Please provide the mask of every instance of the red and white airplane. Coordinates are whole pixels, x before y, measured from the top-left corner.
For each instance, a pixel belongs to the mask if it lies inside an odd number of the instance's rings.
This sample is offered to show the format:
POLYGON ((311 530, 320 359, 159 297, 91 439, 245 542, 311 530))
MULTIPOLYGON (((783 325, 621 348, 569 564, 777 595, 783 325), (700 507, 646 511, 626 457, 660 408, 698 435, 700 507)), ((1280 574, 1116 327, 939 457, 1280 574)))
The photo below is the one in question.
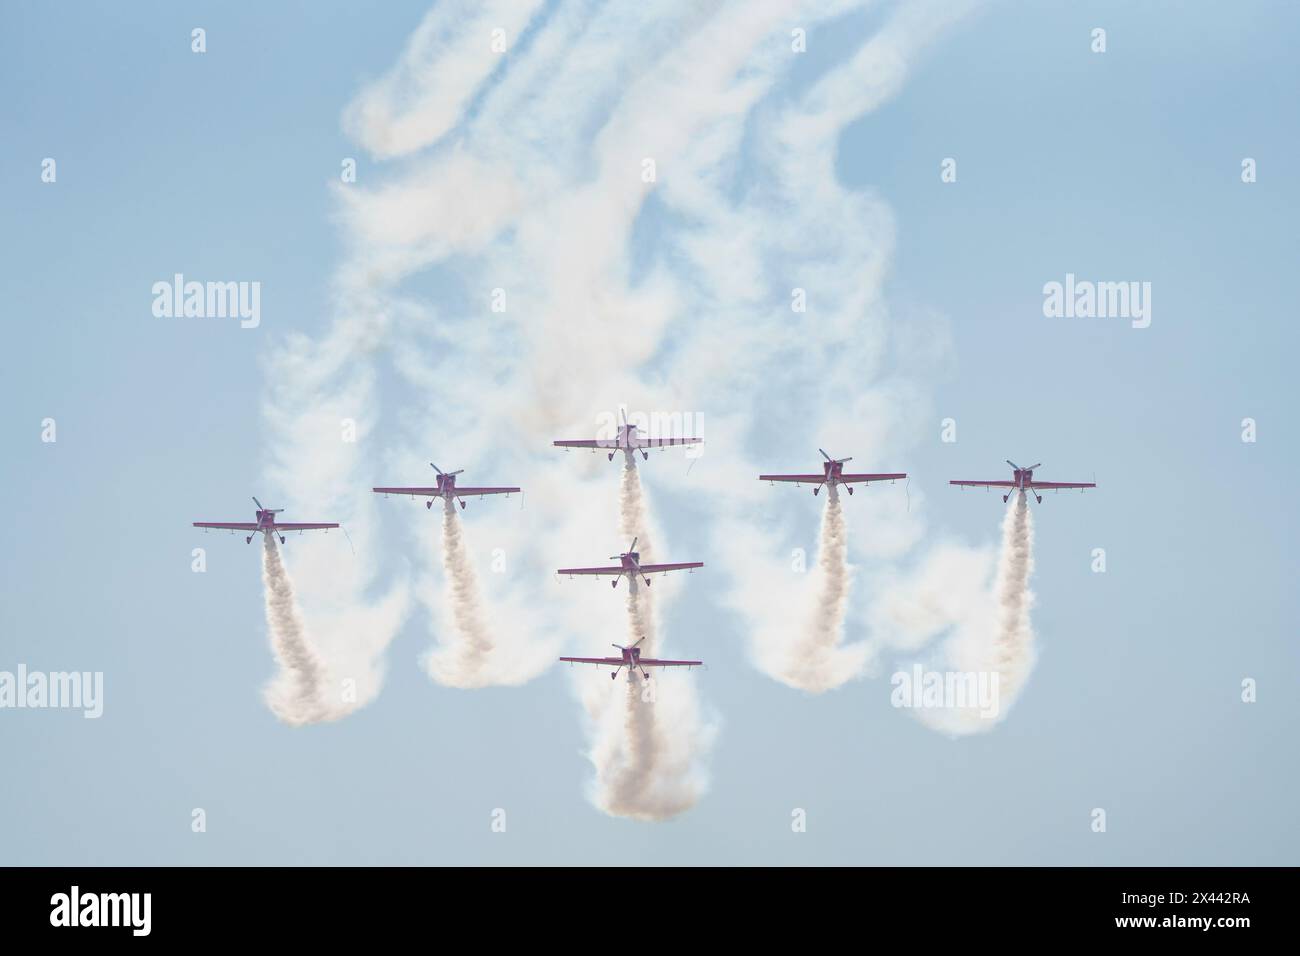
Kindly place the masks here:
POLYGON ((615 556, 611 556, 609 560, 617 560, 621 562, 618 566, 578 568, 567 568, 557 569, 557 574, 573 575, 614 576, 611 587, 616 587, 619 579, 624 576, 633 579, 639 575, 648 587, 651 583, 648 575, 679 570, 689 570, 705 566, 700 562, 653 564, 643 565, 639 563, 640 554, 634 550, 638 539, 635 537, 628 552, 615 556))
POLYGON ((854 493, 850 483, 868 483, 876 481, 891 481, 908 478, 906 473, 844 473, 843 468, 845 462, 852 461, 851 457, 840 459, 832 459, 824 450, 818 449, 826 460, 823 466, 823 474, 794 474, 786 475, 768 474, 760 475, 759 479, 774 482, 791 482, 797 484, 810 483, 814 484, 813 493, 817 496, 822 486, 846 485, 849 495, 854 493))
POLYGON ((696 660, 672 660, 644 658, 638 646, 644 639, 643 637, 629 647, 613 644, 621 653, 620 657, 587 658, 583 657, 560 657, 560 661, 564 662, 614 666, 616 670, 609 676, 616 680, 619 670, 626 666, 629 670, 629 681, 638 669, 643 678, 648 680, 651 676, 645 668, 683 666, 687 667, 700 666, 704 662, 696 660))
POLYGON ((619 409, 622 424, 618 426, 616 437, 608 439, 556 440, 553 445, 566 448, 615 449, 608 453, 608 459, 612 461, 617 450, 628 452, 641 451, 644 459, 648 460, 648 448, 682 445, 702 444, 704 440, 697 438, 649 438, 644 436, 636 425, 627 423, 623 410, 619 409))
POLYGON ((1092 482, 1046 482, 1033 479, 1034 469, 1041 467, 1041 463, 1037 463, 1027 468, 1022 468, 1010 460, 1006 460, 1013 470, 1013 480, 991 481, 963 480, 951 480, 949 484, 961 486, 994 487, 1012 489, 1002 496, 1004 502, 1008 501, 1012 490, 1027 491, 1033 494, 1039 504, 1043 497, 1037 493, 1037 489, 1080 489, 1095 488, 1096 484, 1092 482))
POLYGON ((251 532, 246 538, 246 543, 250 543, 256 533, 261 532, 265 535, 277 534, 283 544, 285 539, 281 531, 326 530, 339 527, 338 523, 290 523, 277 521, 275 515, 282 513, 284 509, 267 509, 253 496, 257 509, 255 522, 194 522, 192 526, 207 529, 225 529, 251 532))
POLYGON ((435 464, 430 463, 437 474, 435 487, 375 487, 371 489, 376 493, 408 495, 415 497, 429 497, 425 507, 432 509, 433 499, 458 500, 462 509, 466 508, 465 496, 480 496, 494 494, 509 494, 521 491, 519 487, 457 487, 456 476, 463 473, 463 469, 444 474, 435 464))

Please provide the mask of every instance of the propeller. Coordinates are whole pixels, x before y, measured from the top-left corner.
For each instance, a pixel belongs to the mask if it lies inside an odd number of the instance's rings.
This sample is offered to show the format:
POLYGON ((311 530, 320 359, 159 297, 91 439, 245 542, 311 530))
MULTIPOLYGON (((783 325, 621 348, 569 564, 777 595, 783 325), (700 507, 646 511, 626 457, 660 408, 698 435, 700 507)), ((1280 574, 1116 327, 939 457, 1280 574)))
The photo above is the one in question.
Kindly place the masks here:
POLYGON ((819 448, 819 452, 826 458, 828 462, 835 463, 844 463, 852 460, 852 456, 840 459, 832 459, 823 449, 819 448))
POLYGON ((618 560, 625 556, 625 554, 631 554, 635 552, 636 545, 639 538, 635 536, 629 548, 629 552, 622 554, 608 557, 611 560, 618 560))
POLYGON ((626 414, 626 406, 619 405, 620 418, 625 432, 629 432, 634 435, 639 435, 642 430, 636 424, 629 424, 626 414))
POLYGON ((273 514, 282 513, 285 509, 266 509, 254 495, 252 498, 260 511, 268 512, 273 514))
POLYGON ((438 468, 435 463, 430 462, 431 466, 439 475, 448 476, 453 476, 461 474, 465 470, 461 469, 449 473, 445 473, 438 468))
POLYGON ((1041 467, 1042 463, 1041 462, 1030 466, 1027 470, 1032 471, 1036 469, 1041 467))
POLYGON ((1013 469, 1018 471, 1023 469, 1011 460, 1007 459, 1006 461, 1013 469))

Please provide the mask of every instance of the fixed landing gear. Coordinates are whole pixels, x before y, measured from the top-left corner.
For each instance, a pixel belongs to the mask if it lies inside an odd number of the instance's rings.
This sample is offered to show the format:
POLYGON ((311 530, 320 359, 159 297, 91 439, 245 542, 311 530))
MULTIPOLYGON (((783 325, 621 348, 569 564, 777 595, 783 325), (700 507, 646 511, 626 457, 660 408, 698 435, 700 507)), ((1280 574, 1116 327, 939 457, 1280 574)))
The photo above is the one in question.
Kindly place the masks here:
POLYGON ((251 544, 251 541, 253 536, 251 535, 250 535, 246 537, 246 544, 251 544))
POLYGON ((467 506, 465 501, 463 500, 459 500, 460 507, 461 507, 463 511, 467 506))
POLYGON ((431 500, 426 501, 426 508, 431 510, 433 501, 433 499, 429 499, 431 500))
POLYGON ((610 452, 607 456, 608 460, 612 462, 613 459, 615 454, 614 452, 610 452))
POLYGON ((852 486, 847 486, 847 490, 849 495, 851 496, 854 494, 854 490, 852 486))
POLYGON ((282 536, 279 536, 280 543, 283 544, 285 543, 285 537, 281 535, 282 536))
POLYGON ((647 460, 648 462, 648 451, 642 450, 643 460, 647 460))

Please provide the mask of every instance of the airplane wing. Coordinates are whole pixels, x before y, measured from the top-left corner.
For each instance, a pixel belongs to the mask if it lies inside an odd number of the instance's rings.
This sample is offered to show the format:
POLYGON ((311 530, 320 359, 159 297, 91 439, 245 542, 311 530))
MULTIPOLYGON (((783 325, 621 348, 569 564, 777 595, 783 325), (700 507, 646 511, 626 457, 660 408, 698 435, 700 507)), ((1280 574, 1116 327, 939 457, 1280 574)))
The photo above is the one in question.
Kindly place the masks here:
POLYGON ((616 439, 590 439, 586 440, 559 440, 553 441, 553 445, 561 447, 586 448, 615 448, 619 447, 618 443, 616 439))
POLYGON ((1096 483, 1049 482, 1045 482, 1034 480, 1028 483, 1031 487, 1041 489, 1070 489, 1074 488, 1083 489, 1096 487, 1096 483))
POLYGON ((649 447, 661 447, 681 445, 698 444, 703 443, 703 440, 698 438, 647 438, 635 437, 632 441, 633 446, 638 448, 649 447))
POLYGON ((409 495, 414 496, 436 497, 440 495, 437 487, 373 487, 372 491, 376 493, 409 495))
POLYGON ((475 496, 495 494, 501 494, 518 493, 521 489, 517 487, 462 487, 458 486, 454 488, 453 494, 460 496, 475 496))
POLYGON ((570 657, 562 657, 558 659, 563 662, 577 663, 618 666, 624 663, 621 657, 617 658, 612 657, 598 658, 570 657))
POLYGON ((213 529, 224 529, 246 531, 258 530, 259 525, 252 522, 193 522, 194 527, 213 529))
POLYGON ((557 569, 556 573, 566 575, 593 575, 597 576, 610 575, 618 575, 626 573, 629 570, 619 566, 608 566, 606 567, 572 568, 567 568, 557 569))
POLYGON ((274 526, 276 530, 316 530, 337 528, 341 525, 337 523, 291 523, 277 522, 274 526))
POLYGON ((681 660, 669 660, 641 658, 638 663, 644 667, 700 666, 702 665, 703 661, 681 660))
POLYGON ((679 570, 699 568, 705 565, 701 562, 689 562, 687 563, 647 564, 643 564, 639 566, 640 572, 647 574, 662 573, 679 570))
POLYGON ((951 480, 950 485, 969 486, 992 487, 1016 487, 1015 482, 1007 480, 989 481, 961 480, 951 480))
POLYGON ((786 475, 764 474, 759 476, 760 480, 779 482, 810 483, 824 483, 826 475, 820 473, 818 474, 802 474, 786 475))
POLYGON ((906 473, 881 473, 879 474, 843 474, 839 476, 839 482, 844 483, 867 483, 875 481, 880 481, 906 479, 907 477, 906 473))

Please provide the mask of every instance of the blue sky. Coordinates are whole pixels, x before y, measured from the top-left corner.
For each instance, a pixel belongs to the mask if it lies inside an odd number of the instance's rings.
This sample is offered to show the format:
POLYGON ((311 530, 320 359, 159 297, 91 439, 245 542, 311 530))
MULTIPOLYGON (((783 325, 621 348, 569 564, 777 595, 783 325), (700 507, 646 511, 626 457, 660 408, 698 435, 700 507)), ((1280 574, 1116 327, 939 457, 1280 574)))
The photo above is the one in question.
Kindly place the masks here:
MULTIPOLYGON (((0 47, 12 99, 0 118, 0 188, 9 342, 3 369, 6 535, 1 669, 104 671, 105 716, 92 722, 71 711, 0 711, 8 784, 0 793, 0 863, 488 863, 1295 864, 1289 796, 1295 785, 1295 497, 1293 263, 1297 9, 1290 5, 1002 3, 979 5, 912 51, 899 89, 837 131, 833 175, 846 193, 869 198, 822 225, 827 234, 852 231, 863 208, 890 221, 862 241, 884 270, 864 327, 886 329, 862 379, 894 399, 887 426, 810 407, 825 400, 855 410, 851 374, 817 350, 827 325, 816 312, 800 319, 806 351, 755 395, 742 382, 681 399, 704 415, 711 449, 738 447, 773 469, 809 468, 818 443, 837 437, 866 468, 910 472, 910 517, 888 527, 919 542, 875 552, 861 533, 902 494, 857 501, 850 639, 866 626, 871 579, 883 566, 920 567, 933 540, 994 547, 1002 508, 994 496, 948 489, 949 477, 1003 478, 1003 458, 1044 462, 1043 479, 1099 481, 1096 494, 1048 497, 1036 513, 1036 669, 1008 717, 990 733, 952 740, 889 706, 888 671, 912 658, 885 645, 871 671, 819 696, 786 687, 755 666, 748 621, 723 598, 748 571, 720 541, 749 506, 715 452, 693 467, 665 454, 642 469, 669 551, 711 565, 681 586, 663 615, 673 651, 703 655, 711 667, 688 676, 715 731, 704 793, 689 811, 657 824, 608 816, 589 800, 592 770, 574 678, 556 666, 519 685, 460 690, 434 684, 419 665, 431 632, 421 606, 437 518, 399 505, 355 514, 356 556, 339 537, 291 539, 285 557, 305 593, 324 564, 366 568, 358 593, 371 602, 402 581, 412 605, 380 659, 385 678, 368 705, 338 722, 296 730, 277 723, 258 693, 271 674, 257 553, 236 538, 196 536, 191 520, 248 520, 252 493, 309 521, 322 493, 277 485, 289 451, 266 413, 304 335, 321 342, 338 315, 359 226, 337 183, 341 158, 356 156, 363 190, 419 179, 421 153, 381 158, 340 117, 395 65, 427 6, 323 4, 9 8, 0 47), (262 326, 153 317, 150 286, 173 275, 262 282, 262 326), (1042 285, 1066 276, 1153 283, 1153 323, 1043 317, 1042 285), (740 406, 780 406, 731 433, 740 406), (1240 182, 1241 158, 1258 159, 1259 182, 1240 182), (190 53, 192 27, 207 29, 208 53, 190 53), (191 573, 191 548, 207 548, 208 572, 191 573), (1259 681, 1258 703, 1239 702, 1245 677, 1259 681), (42 158, 58 160, 57 183, 40 182, 42 158), (939 182, 944 157, 958 160, 957 183, 939 182), (1242 418, 1257 419, 1258 442, 1240 441, 1242 418), (791 809, 807 809, 808 832, 791 832, 791 809), (944 417, 957 419, 958 442, 939 441, 944 417), (1107 549, 1107 573, 1089 571, 1094 547, 1107 549), (1107 53, 1088 49, 1095 26, 1107 29, 1107 53), (507 809, 507 833, 490 832, 492 809, 507 809), (1107 809, 1108 832, 1089 830, 1094 807, 1107 809), (58 442, 39 441, 45 417, 57 420, 58 442), (207 811, 208 832, 190 832, 194 807, 207 811)), ((612 494, 616 475, 549 452, 545 435, 474 407, 496 334, 508 353, 527 335, 486 329, 469 304, 499 261, 472 248, 423 262, 383 294, 433 309, 436 324, 375 345, 372 433, 349 466, 356 485, 426 481, 427 455, 463 459, 484 481, 531 485, 573 477, 612 494), (424 387, 428 368, 448 392, 424 387)), ((525 582, 509 593, 484 579, 485 595, 568 653, 589 653, 619 637, 621 605, 525 582)), ((553 526, 542 489, 524 506, 471 503, 466 534, 485 553, 505 522, 549 544, 519 560, 601 558, 619 543, 614 515, 553 526)), ((761 98, 748 124, 797 102, 900 14, 887 3, 810 27, 808 50, 761 98)), ((677 194, 646 200, 629 235, 634 275, 674 270, 694 227, 677 194)), ((763 488, 763 517, 778 522, 772 562, 791 544, 814 547, 819 504, 803 491, 763 488)), ((735 195, 780 192, 756 132, 736 152, 735 195)), ((478 106, 449 135, 509 169, 524 149, 472 125, 478 106)), ((693 381, 673 360, 709 341, 684 334, 637 373, 645 383, 693 381)), ((507 283, 525 301, 549 280, 523 259, 507 283)), ((548 8, 515 47, 522 58, 564 11, 548 8)), ((642 64, 629 55, 611 86, 592 90, 616 100, 642 64)), ((603 385, 589 412, 565 408, 563 422, 589 421, 610 402, 603 385)), ((692 335, 722 319, 691 314, 692 335)), ((689 302, 727 300, 720 286, 689 302)))

